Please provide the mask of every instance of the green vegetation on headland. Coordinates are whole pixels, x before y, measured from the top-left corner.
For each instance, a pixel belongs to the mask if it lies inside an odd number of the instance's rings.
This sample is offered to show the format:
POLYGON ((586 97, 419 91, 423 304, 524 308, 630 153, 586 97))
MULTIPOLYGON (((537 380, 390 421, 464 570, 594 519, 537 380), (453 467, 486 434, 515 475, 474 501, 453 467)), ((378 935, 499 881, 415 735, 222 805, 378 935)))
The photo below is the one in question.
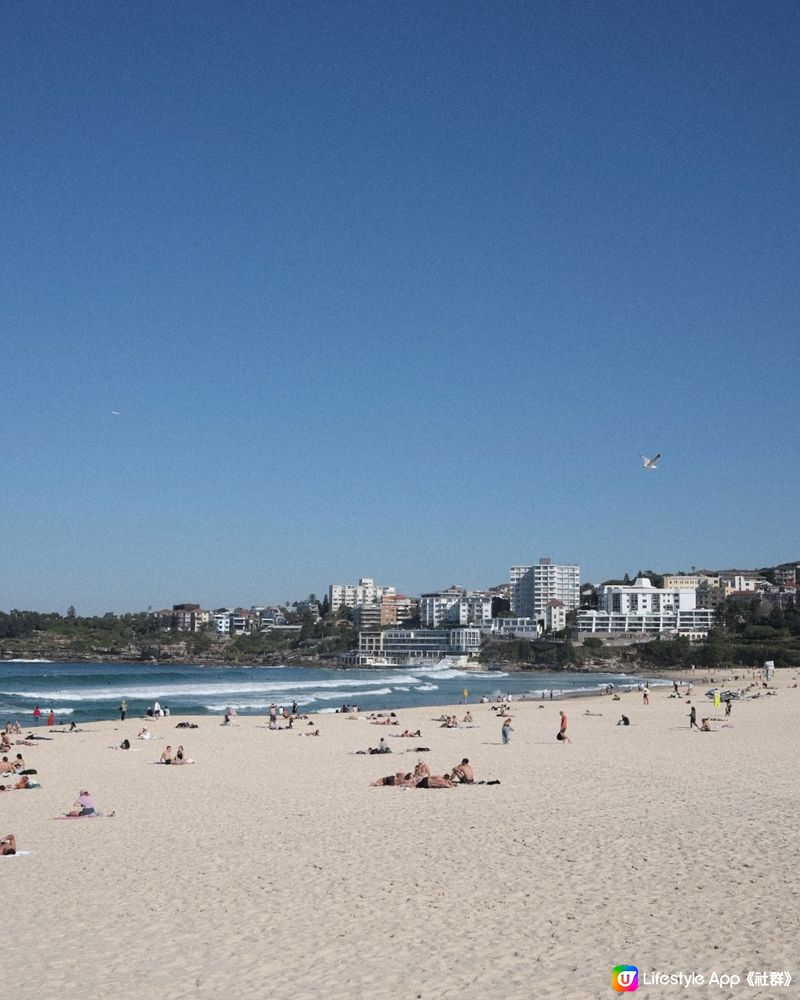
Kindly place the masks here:
POLYGON ((278 627, 268 632, 248 634, 235 637, 218 637, 210 629, 192 633, 173 629, 164 629, 154 617, 146 613, 78 617, 71 608, 67 615, 13 610, 7 613, 0 612, 0 659, 25 658, 40 658, 64 661, 166 661, 190 663, 297 664, 313 661, 333 662, 339 654, 357 645, 357 632, 347 615, 330 615, 316 623, 311 616, 300 617, 293 624, 300 626, 299 631, 281 631, 278 627))
MULTIPOLYGON (((0 659, 105 660, 246 664, 311 663, 334 665, 339 654, 358 646, 358 633, 346 608, 315 621, 311 615, 297 616, 295 631, 273 630, 228 638, 216 636, 210 629, 193 633, 165 628, 149 613, 79 617, 71 608, 66 615, 15 610, 0 613, 0 659)), ((691 666, 708 667, 722 665, 759 666, 772 659, 777 667, 800 667, 800 612, 794 607, 766 612, 756 599, 749 605, 728 601, 718 609, 718 626, 704 641, 690 642, 687 638, 663 639, 626 645, 606 645, 602 639, 589 636, 580 645, 565 634, 551 640, 491 639, 482 646, 480 661, 485 664, 497 663, 517 669, 612 670, 664 670, 691 666)))

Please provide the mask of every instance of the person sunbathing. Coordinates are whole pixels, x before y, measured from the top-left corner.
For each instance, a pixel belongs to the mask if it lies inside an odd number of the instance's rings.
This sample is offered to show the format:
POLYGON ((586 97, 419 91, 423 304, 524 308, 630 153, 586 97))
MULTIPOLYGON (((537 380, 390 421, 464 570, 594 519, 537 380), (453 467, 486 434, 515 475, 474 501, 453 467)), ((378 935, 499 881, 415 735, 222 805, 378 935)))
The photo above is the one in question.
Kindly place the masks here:
POLYGON ((174 764, 192 764, 196 762, 187 756, 186 755, 182 744, 178 749, 172 762, 174 764))
POLYGON ((429 775, 424 777, 416 783, 416 788, 450 788, 455 787, 453 782, 449 774, 443 775, 429 775))
POLYGON ((371 787, 380 786, 397 786, 402 785, 405 779, 405 774, 402 772, 397 772, 396 774, 377 779, 371 783, 371 787))
POLYGON ((143 740, 148 740, 153 738, 153 737, 149 730, 145 727, 137 734, 137 738, 143 740))
POLYGON ((15 767, 13 763, 9 762, 8 757, 4 756, 0 762, 0 773, 11 773, 15 771, 15 767))
POLYGON ((468 758, 463 758, 461 763, 452 768, 451 773, 452 780, 462 783, 474 783, 474 773, 468 758))
POLYGON ((469 710, 468 709, 462 721, 465 723, 471 723, 473 722, 473 718, 469 710))
POLYGON ((703 718, 701 721, 701 725, 699 731, 704 732, 713 732, 710 726, 710 722, 709 718, 703 718))
POLYGON ((172 764, 174 756, 171 746, 168 745, 163 752, 159 760, 160 763, 165 764, 172 764))
POLYGON ((414 776, 417 781, 421 780, 424 777, 430 776, 430 769, 426 762, 420 759, 417 764, 414 770, 414 776))
POLYGON ((15 855, 17 852, 17 848, 15 836, 11 833, 4 836, 0 842, 0 855, 6 856, 15 855))
POLYGON ((14 786, 14 790, 19 790, 31 788, 38 787, 36 784, 31 784, 30 779, 28 775, 22 775, 18 781, 14 786))

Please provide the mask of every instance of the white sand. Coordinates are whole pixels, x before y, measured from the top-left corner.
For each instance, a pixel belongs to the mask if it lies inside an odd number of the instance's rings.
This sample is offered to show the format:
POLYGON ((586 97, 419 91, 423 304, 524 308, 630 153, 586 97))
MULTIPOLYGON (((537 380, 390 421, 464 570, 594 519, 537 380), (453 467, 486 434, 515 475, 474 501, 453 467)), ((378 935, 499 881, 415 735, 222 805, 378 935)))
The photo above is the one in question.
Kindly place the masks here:
MULTIPOLYGON (((0 795, 0 834, 11 831, 30 856, 0 864, 11 941, 1 952, 5 995, 97 1000, 212 998, 492 998, 496 1000, 611 997, 611 966, 629 963, 645 970, 746 974, 749 969, 790 970, 800 983, 800 898, 797 872, 800 692, 785 675, 778 696, 734 704, 731 726, 706 735, 687 731, 689 707, 659 689, 646 709, 638 695, 566 702, 573 744, 556 743, 559 703, 515 705, 512 743, 500 745, 500 723, 487 705, 470 706, 479 728, 446 730, 429 720, 443 709, 399 711, 401 727, 422 728, 423 739, 391 739, 393 756, 354 756, 394 730, 334 715, 317 716, 321 737, 306 737, 303 722, 293 731, 269 732, 263 719, 242 718, 234 729, 202 717, 198 731, 175 730, 181 716, 146 723, 161 738, 152 744, 135 741, 143 720, 92 724, 88 733, 65 735, 22 751, 44 789, 0 795), (481 778, 500 778, 501 785, 426 791, 369 787, 372 779, 416 763, 415 745, 432 748, 424 757, 439 774, 467 755, 481 778), (56 822, 85 786, 114 818, 56 822), (166 743, 185 745, 196 766, 166 767, 153 764, 166 743), (136 752, 106 749, 129 737, 136 752), (631 728, 614 725, 622 710, 632 718, 631 728)), ((688 996, 793 997, 798 989, 730 990, 694 988, 688 996)), ((687 996, 681 987, 640 988, 640 995, 687 996)), ((715 713, 697 698, 698 716, 715 713)))

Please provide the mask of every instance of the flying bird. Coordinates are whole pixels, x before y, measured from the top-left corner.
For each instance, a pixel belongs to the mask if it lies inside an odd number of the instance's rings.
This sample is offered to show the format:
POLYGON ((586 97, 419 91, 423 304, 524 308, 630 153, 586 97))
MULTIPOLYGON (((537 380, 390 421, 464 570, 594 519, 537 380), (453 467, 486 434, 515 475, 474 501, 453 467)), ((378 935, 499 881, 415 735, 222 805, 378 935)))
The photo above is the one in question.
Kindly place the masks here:
POLYGON ((121 411, 111 410, 112 415, 121 415, 121 411))
POLYGON ((640 456, 643 461, 643 468, 647 470, 653 470, 658 467, 657 463, 662 457, 660 452, 653 457, 649 458, 642 454, 640 456))

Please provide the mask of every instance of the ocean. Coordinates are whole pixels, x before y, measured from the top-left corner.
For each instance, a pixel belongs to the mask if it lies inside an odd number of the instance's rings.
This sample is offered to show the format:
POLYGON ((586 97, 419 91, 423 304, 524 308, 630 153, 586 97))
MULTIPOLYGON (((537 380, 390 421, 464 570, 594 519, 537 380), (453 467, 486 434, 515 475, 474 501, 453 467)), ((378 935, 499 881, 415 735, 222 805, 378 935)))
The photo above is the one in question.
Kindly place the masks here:
POLYGON ((286 706, 296 700, 301 712, 332 712, 346 703, 367 711, 460 703, 466 688, 473 703, 485 695, 493 699, 504 693, 515 697, 554 690, 556 696, 594 692, 609 683, 620 686, 636 685, 641 678, 613 673, 592 675, 564 672, 508 673, 500 671, 467 671, 439 665, 374 669, 303 668, 272 666, 193 666, 168 664, 76 663, 0 660, 0 727, 8 719, 30 725, 32 713, 37 704, 46 714, 53 708, 58 722, 81 722, 117 718, 119 701, 127 700, 129 717, 143 716, 156 699, 174 715, 222 715, 229 705, 243 715, 264 715, 272 702, 286 706))

